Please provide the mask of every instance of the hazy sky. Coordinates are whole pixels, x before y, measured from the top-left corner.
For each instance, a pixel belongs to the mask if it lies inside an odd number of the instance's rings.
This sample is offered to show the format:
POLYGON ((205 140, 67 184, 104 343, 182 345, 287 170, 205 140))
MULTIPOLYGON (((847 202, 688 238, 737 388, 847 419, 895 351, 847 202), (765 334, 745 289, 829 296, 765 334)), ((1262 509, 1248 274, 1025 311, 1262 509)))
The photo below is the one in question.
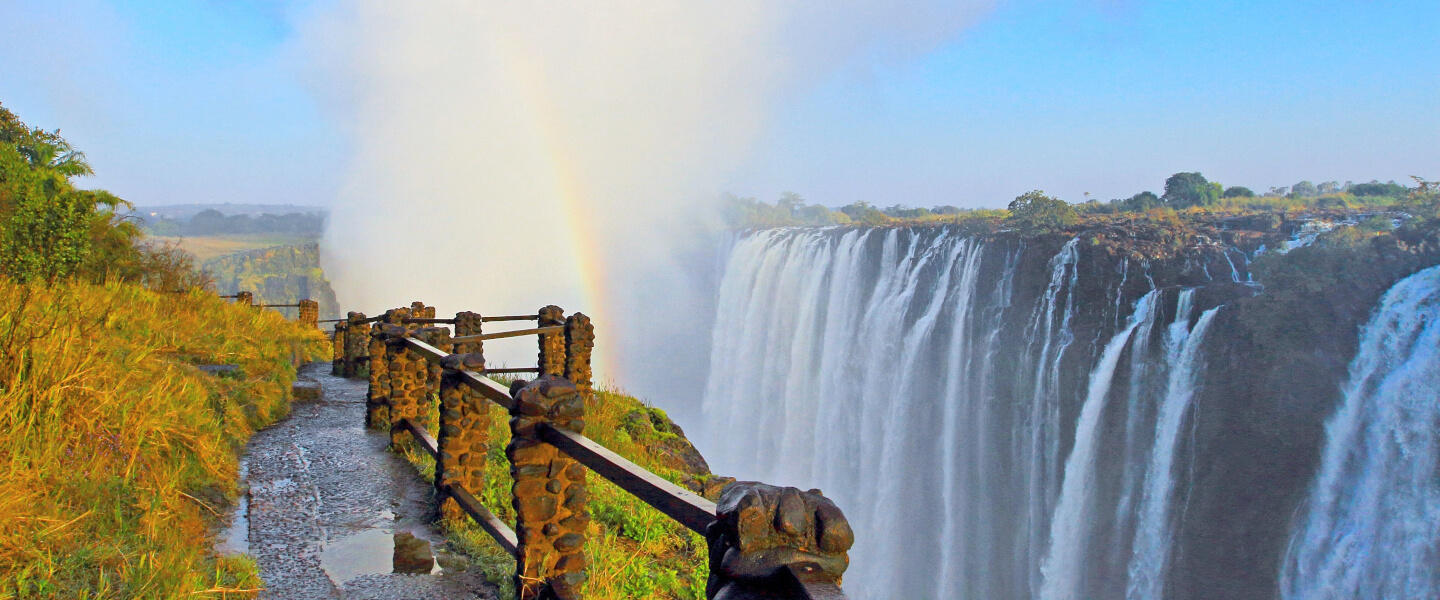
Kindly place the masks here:
MULTIPOLYGON (((1110 0, 1064 2, 1004 1, 934 49, 888 52, 884 42, 779 95, 747 155, 725 175, 727 191, 770 199, 789 188, 818 203, 837 205, 863 199, 878 204, 999 206, 1023 191, 1038 187, 1078 202, 1086 191, 1103 200, 1161 186, 1165 175, 1197 169, 1214 179, 1261 189, 1309 180, 1440 178, 1440 4, 1430 0, 1393 1, 1157 2, 1110 0)), ((55 128, 87 152, 99 174, 92 182, 140 204, 195 202, 333 203, 356 125, 324 109, 327 79, 317 76, 296 29, 331 3, 232 0, 143 2, 0 0, 0 102, 34 125, 55 128)))

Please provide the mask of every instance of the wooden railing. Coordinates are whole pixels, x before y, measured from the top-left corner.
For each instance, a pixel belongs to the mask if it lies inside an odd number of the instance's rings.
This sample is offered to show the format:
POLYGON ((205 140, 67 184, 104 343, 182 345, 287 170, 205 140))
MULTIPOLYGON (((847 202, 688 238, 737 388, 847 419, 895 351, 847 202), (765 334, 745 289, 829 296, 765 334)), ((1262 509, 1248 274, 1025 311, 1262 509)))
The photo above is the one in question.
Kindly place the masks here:
POLYGON ((235 294, 219 296, 223 298, 235 299, 236 304, 253 306, 257 308, 297 308, 296 322, 309 325, 313 327, 318 327, 319 322, 319 305, 317 301, 309 299, 303 299, 294 304, 255 304, 253 293, 246 291, 240 291, 235 294))
POLYGON ((368 366, 367 427, 389 427, 392 446, 412 441, 435 460, 435 485, 441 514, 469 517, 517 560, 514 581, 517 599, 579 599, 586 576, 585 538, 590 518, 585 484, 587 470, 596 473, 687 528, 705 536, 710 554, 707 598, 735 600, 755 598, 844 599, 839 586, 854 535, 839 508, 815 489, 808 492, 751 482, 732 482, 721 492, 718 505, 635 464, 583 435, 586 404, 593 401, 590 360, 595 338, 589 318, 579 313, 566 317, 558 307, 546 306, 535 315, 490 317, 464 311, 452 319, 435 319, 434 309, 417 302, 373 318, 354 312, 335 326, 334 373, 355 378, 368 366), (513 530, 473 495, 483 487, 487 401, 509 412, 511 437, 505 449, 512 476, 512 500, 517 522, 513 530), (540 340, 537 368, 488 369, 483 358, 483 341, 531 335, 540 340), (535 320, 538 327, 482 334, 482 323, 535 320), (505 386, 485 376, 497 373, 535 373, 539 377, 505 386), (431 407, 439 399, 438 439, 429 433, 431 407), (442 326, 455 325, 455 336, 442 326))

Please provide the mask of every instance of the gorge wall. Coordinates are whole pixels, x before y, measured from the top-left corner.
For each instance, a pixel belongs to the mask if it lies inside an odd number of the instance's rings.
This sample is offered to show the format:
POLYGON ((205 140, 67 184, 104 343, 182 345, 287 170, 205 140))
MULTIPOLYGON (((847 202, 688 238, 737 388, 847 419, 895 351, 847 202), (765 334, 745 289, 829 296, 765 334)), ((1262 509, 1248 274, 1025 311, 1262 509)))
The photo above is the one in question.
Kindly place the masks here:
POLYGON ((1432 243, 1386 234, 1341 248, 1304 248, 1251 263, 1263 243, 1280 248, 1296 231, 1257 232, 1235 223, 1210 228, 1109 226, 1028 238, 956 227, 776 229, 739 234, 724 253, 704 410, 704 445, 720 473, 822 490, 849 514, 858 537, 845 587, 857 598, 1277 598, 1283 563, 1308 566, 1319 560, 1291 547, 1291 539, 1324 538, 1336 527, 1295 517, 1309 501, 1326 440, 1325 422, 1340 404, 1348 365, 1356 355, 1360 329, 1390 285, 1437 261, 1432 243))

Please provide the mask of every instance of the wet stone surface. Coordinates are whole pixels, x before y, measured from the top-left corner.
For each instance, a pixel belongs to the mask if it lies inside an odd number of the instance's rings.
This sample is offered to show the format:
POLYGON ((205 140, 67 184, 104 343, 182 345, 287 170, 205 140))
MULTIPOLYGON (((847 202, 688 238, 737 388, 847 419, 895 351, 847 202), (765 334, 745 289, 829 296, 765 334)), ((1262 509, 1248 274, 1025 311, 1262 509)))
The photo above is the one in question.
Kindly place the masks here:
POLYGON ((246 480, 249 490, 247 508, 248 533, 244 546, 258 563, 267 588, 262 599, 456 599, 495 598, 494 589, 476 569, 466 570, 464 558, 448 553, 442 535, 429 525, 434 515, 433 490, 405 460, 387 451, 388 434, 363 429, 366 382, 331 376, 328 363, 305 366, 300 377, 321 383, 320 399, 295 402, 289 418, 255 435, 247 447, 246 480))

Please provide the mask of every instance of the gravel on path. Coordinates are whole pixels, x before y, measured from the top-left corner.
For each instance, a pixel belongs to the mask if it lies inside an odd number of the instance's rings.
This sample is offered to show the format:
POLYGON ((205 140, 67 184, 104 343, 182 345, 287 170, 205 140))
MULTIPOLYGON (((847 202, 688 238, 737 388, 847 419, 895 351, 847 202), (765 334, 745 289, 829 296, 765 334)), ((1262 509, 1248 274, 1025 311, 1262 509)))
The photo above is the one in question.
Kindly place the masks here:
POLYGON ((238 515, 235 530, 248 520, 248 535, 237 544, 233 539, 227 546, 244 548, 256 559, 267 588, 261 598, 291 600, 328 599, 466 599, 495 599, 495 588, 475 569, 465 569, 465 558, 447 552, 443 536, 430 525, 434 514, 433 489, 404 458, 387 451, 388 435, 363 428, 366 382, 331 376, 328 363, 315 363, 302 368, 301 378, 320 382, 322 390, 320 400, 296 402, 288 418, 256 434, 249 442, 242 472, 248 485, 248 514, 238 515))

